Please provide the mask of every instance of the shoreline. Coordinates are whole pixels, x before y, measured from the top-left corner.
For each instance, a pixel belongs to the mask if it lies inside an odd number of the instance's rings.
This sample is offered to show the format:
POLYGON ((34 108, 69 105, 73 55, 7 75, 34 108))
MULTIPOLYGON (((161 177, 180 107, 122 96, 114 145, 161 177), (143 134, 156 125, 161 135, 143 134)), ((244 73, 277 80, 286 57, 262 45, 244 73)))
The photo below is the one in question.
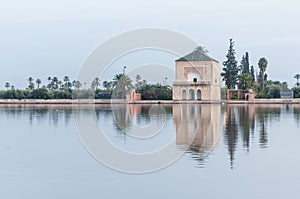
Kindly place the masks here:
POLYGON ((95 99, 82 99, 78 100, 64 99, 51 99, 47 100, 35 99, 24 99, 20 100, 16 99, 0 99, 0 104, 34 104, 32 105, 39 104, 50 105, 54 104, 61 105, 59 104, 65 105, 72 104, 76 105, 77 104, 125 104, 123 103, 130 104, 222 104, 277 104, 300 104, 300 98, 294 99, 296 98, 292 99, 256 99, 253 101, 231 100, 209 101, 184 101, 162 100, 151 100, 131 101, 121 100, 99 99, 93 100, 95 99))

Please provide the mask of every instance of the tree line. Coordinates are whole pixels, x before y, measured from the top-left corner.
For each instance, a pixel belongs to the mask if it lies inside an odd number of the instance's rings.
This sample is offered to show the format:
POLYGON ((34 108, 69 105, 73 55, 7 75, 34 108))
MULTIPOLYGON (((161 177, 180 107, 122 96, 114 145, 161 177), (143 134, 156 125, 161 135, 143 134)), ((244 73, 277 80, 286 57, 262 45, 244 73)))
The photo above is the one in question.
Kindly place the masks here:
POLYGON ((7 81, 4 86, 6 90, 0 90, 0 99, 113 99, 125 99, 128 92, 134 89, 141 94, 143 100, 172 100, 172 90, 170 86, 166 84, 166 78, 163 83, 151 84, 144 80, 142 80, 141 76, 137 74, 135 83, 131 80, 129 76, 123 73, 119 74, 115 74, 114 78, 110 81, 102 81, 102 89, 100 78, 96 77, 88 87, 87 82, 81 82, 78 80, 70 80, 69 76, 64 76, 61 81, 58 77, 48 77, 46 83, 43 85, 41 79, 34 79, 31 77, 27 78, 28 84, 27 89, 17 89, 7 81))
POLYGON ((237 88, 242 90, 253 89, 257 94, 257 98, 281 98, 281 92, 286 92, 293 91, 294 97, 296 98, 300 98, 300 85, 299 81, 300 77, 300 74, 296 74, 294 77, 297 81, 296 85, 290 90, 288 86, 287 82, 283 82, 271 80, 268 78, 268 74, 266 73, 268 66, 268 61, 265 57, 261 57, 258 62, 258 67, 259 71, 255 72, 255 69, 253 65, 250 66, 249 55, 248 51, 243 55, 239 64, 236 58, 236 52, 234 48, 235 43, 234 43, 233 39, 230 39, 229 47, 228 51, 226 55, 226 59, 223 63, 223 71, 221 74, 225 83, 227 89, 235 89, 237 88))
MULTIPOLYGON (((40 78, 34 79, 31 77, 27 78, 28 84, 26 89, 17 89, 10 83, 6 81, 5 86, 6 90, 0 90, 0 99, 73 99, 71 98, 80 99, 88 98, 103 99, 112 99, 110 98, 122 99, 126 98, 126 93, 133 89, 134 89, 141 94, 143 100, 172 100, 172 87, 166 84, 167 79, 164 79, 162 83, 152 84, 147 83, 147 81, 142 79, 140 75, 136 76, 135 82, 127 75, 124 73, 115 74, 112 80, 108 81, 103 81, 101 86, 100 78, 96 77, 88 87, 87 82, 81 82, 78 80, 71 81, 69 76, 64 76, 61 80, 58 78, 49 76, 44 84, 40 78)), ((268 60, 264 57, 260 58, 257 64, 259 71, 255 71, 254 65, 250 65, 249 54, 247 51, 242 57, 240 63, 236 60, 236 52, 234 48, 235 45, 233 39, 230 39, 229 48, 226 55, 226 59, 223 63, 223 72, 221 73, 227 89, 235 89, 237 88, 242 90, 253 89, 257 94, 256 98, 280 98, 282 92, 287 92, 291 91, 288 87, 287 82, 274 81, 269 79, 267 74, 268 60)), ((295 98, 300 98, 300 74, 295 74, 296 83, 292 90, 295 98)))

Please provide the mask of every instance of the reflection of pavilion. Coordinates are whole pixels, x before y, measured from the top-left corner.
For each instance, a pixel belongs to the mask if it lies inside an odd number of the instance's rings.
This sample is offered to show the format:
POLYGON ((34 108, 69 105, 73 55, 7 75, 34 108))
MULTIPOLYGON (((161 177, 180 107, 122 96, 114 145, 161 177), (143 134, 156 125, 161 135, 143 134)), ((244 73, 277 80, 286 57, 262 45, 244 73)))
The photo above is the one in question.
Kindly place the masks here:
POLYGON ((201 160, 206 156, 208 152, 214 148, 218 142, 220 136, 221 130, 221 108, 219 104, 212 105, 204 104, 200 105, 194 104, 183 104, 179 105, 173 105, 173 119, 176 125, 176 142, 178 146, 188 147, 187 151, 199 154, 201 160))
POLYGON ((137 105, 121 104, 117 104, 111 106, 114 119, 114 124, 116 124, 118 128, 124 130, 132 125, 132 121, 136 119, 139 116, 137 115, 141 115, 142 109, 142 105, 137 105))

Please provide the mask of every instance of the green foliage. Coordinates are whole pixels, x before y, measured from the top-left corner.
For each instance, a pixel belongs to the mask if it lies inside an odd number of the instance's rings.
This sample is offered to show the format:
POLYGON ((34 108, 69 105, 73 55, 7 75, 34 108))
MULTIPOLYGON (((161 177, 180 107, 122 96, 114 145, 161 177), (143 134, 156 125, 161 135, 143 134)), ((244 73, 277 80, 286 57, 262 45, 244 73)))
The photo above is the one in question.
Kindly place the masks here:
POLYGON ((73 91, 73 99, 95 99, 95 91, 91 89, 89 89, 77 90, 79 89, 73 91))
POLYGON ((135 87, 136 89, 140 89, 140 88, 142 85, 142 79, 140 75, 138 75, 140 74, 136 75, 136 80, 135 87))
POLYGON ((249 59, 249 55, 247 51, 244 56, 243 54, 243 56, 241 62, 240 68, 242 72, 242 74, 250 74, 250 71, 249 66, 250 68, 249 59))
POLYGON ((272 85, 268 85, 266 88, 266 97, 269 98, 279 98, 281 97, 280 93, 281 89, 281 86, 280 85, 270 84, 272 85))
POLYGON ((300 77, 300 74, 297 74, 293 77, 297 80, 296 85, 298 88, 300 85, 299 81, 300 77))
POLYGON ((77 80, 78 81, 74 80, 73 83, 74 88, 75 88, 79 90, 82 86, 81 82, 77 80))
POLYGON ((71 89, 67 90, 48 90, 45 88, 39 88, 41 89, 37 89, 31 90, 30 89, 24 90, 20 90, 18 89, 16 90, 0 91, 0 98, 3 99, 72 99, 72 91, 71 89))
POLYGON ((238 70, 237 62, 235 58, 235 51, 233 47, 234 47, 234 43, 232 39, 230 39, 230 44, 227 55, 226 54, 227 60, 223 62, 224 67, 223 68, 224 73, 223 71, 221 74, 223 77, 224 82, 225 80, 225 85, 230 89, 234 89, 237 84, 238 80, 238 74, 239 68, 238 70))
POLYGON ((113 95, 112 97, 116 99, 125 99, 126 97, 126 92, 130 91, 133 88, 132 81, 127 75, 123 74, 116 74, 113 80, 113 84, 112 82, 113 88, 113 95))
POLYGON ((31 90, 33 90, 35 86, 33 82, 33 78, 31 77, 28 78, 29 83, 28 88, 31 90))
MULTIPOLYGON (((42 81, 40 79, 36 79, 37 88, 34 87, 34 79, 31 77, 28 78, 29 85, 27 89, 23 90, 16 89, 7 82, 5 85, 6 90, 0 90, 0 99, 73 99, 111 99, 113 93, 115 98, 125 98, 126 92, 131 90, 133 88, 132 84, 132 80, 127 75, 123 74, 116 74, 113 81, 104 81, 103 84, 104 90, 99 89, 100 85, 100 79, 96 77, 91 83, 90 89, 81 89, 82 85, 81 81, 75 80, 71 83, 69 76, 64 76, 63 81, 60 80, 56 77, 48 77, 47 80, 48 80, 47 85, 41 86, 42 81)), ((155 92, 157 93, 158 99, 172 99, 172 93, 170 88, 166 86, 158 86, 155 92)), ((137 79, 141 86, 146 85, 146 80, 141 80, 140 75, 137 79)), ((145 96, 147 95, 145 90, 144 95, 145 96)), ((153 96, 149 98, 154 99, 153 96)), ((86 83, 83 84, 86 86, 86 83)))
POLYGON ((265 74, 268 64, 268 62, 266 58, 262 57, 262 59, 261 57, 258 63, 258 66, 260 70, 260 76, 262 91, 264 91, 265 87, 264 83, 265 81, 266 79, 267 81, 267 76, 265 76, 265 74))
POLYGON ((98 89, 98 88, 100 85, 100 80, 97 76, 92 82, 91 87, 92 90, 98 89))
POLYGON ((252 79, 251 74, 247 73, 243 73, 238 76, 239 84, 239 88, 244 90, 250 88, 251 86, 251 81, 252 79))
POLYGON ((113 82, 111 81, 104 81, 103 83, 103 87, 107 90, 105 91, 110 91, 112 88, 113 82))
POLYGON ((5 84, 5 88, 8 90, 10 87, 10 83, 6 82, 5 84))
MULTIPOLYGON (((256 93, 258 93, 257 98, 281 98, 281 92, 288 92, 291 90, 288 88, 288 84, 286 82, 274 81, 269 80, 265 82, 265 90, 260 90, 260 91, 256 93)), ((256 88, 257 90, 257 87, 256 88)))
POLYGON ((14 99, 24 99, 27 94, 26 95, 26 91, 23 91, 18 89, 13 93, 15 94, 14 99))
POLYGON ((36 89, 30 92, 30 93, 28 97, 30 99, 48 99, 50 98, 48 90, 44 88, 40 88, 42 89, 36 89))
POLYGON ((251 66, 251 68, 250 72, 252 80, 251 81, 251 85, 253 85, 255 81, 255 73, 254 66, 251 66))
POLYGON ((144 84, 146 85, 142 85, 137 91, 139 93, 141 93, 141 96, 143 100, 171 100, 172 98, 172 89, 168 86, 163 85, 159 84, 153 85, 155 84, 144 84))
POLYGON ((300 86, 296 86, 298 87, 295 87, 291 90, 293 90, 294 98, 300 98, 300 86))
POLYGON ((36 80, 37 88, 39 89, 41 82, 41 80, 39 79, 36 80))

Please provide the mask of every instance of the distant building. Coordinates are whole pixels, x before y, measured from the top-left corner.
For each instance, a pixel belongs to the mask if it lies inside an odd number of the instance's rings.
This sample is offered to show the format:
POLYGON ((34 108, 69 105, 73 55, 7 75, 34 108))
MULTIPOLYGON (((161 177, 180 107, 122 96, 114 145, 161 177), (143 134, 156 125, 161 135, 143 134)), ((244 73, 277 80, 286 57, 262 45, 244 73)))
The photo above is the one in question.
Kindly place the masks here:
POLYGON ((141 100, 141 94, 140 93, 136 93, 136 91, 135 90, 131 90, 131 92, 126 94, 126 100, 131 101, 137 101, 141 100))
POLYGON ((214 59, 210 57, 199 47, 189 54, 176 60, 176 74, 175 81, 173 84, 173 100, 192 100, 215 101, 220 101, 221 99, 220 92, 221 94, 221 83, 219 62, 214 59))

